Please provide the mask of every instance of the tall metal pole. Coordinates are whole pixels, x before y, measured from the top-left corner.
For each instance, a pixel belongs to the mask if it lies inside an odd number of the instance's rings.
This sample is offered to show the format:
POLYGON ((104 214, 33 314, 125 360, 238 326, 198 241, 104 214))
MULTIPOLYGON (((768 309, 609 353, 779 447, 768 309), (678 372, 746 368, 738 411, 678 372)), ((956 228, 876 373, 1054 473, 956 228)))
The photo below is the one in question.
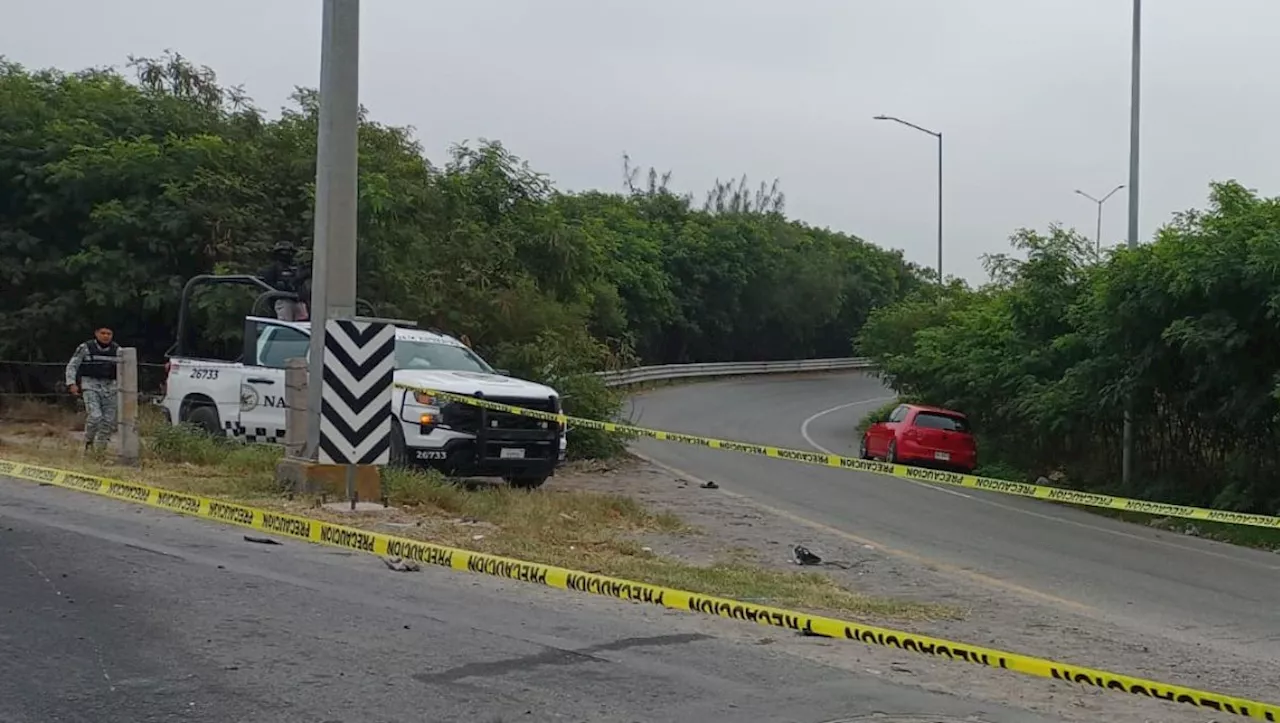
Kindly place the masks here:
POLYGON ((1123 184, 1116 187, 1100 199, 1096 198, 1091 195, 1076 188, 1075 193, 1082 196, 1095 203, 1097 207, 1097 214, 1095 238, 1095 254, 1100 257, 1101 253, 1100 239, 1101 233, 1102 218, 1103 206, 1108 199, 1117 192, 1125 188, 1123 184))
POLYGON ((1102 219, 1103 205, 1100 201, 1097 205, 1095 237, 1095 254, 1100 257, 1101 255, 1101 247, 1100 243, 1102 219))
MULTIPOLYGON (((1130 157, 1129 162, 1128 247, 1132 249, 1138 245, 1139 223, 1139 160, 1140 114, 1141 0, 1133 0, 1131 71, 1130 157)), ((1122 439, 1122 483, 1126 489, 1131 485, 1134 460, 1134 435, 1132 415, 1132 395, 1126 395, 1122 439)))
POLYGON ((329 319, 355 316, 358 115, 359 0, 323 0, 319 122, 317 156, 312 275, 310 356, 308 366, 307 436, 304 456, 311 459, 318 458, 326 323, 329 319))
POLYGON ((898 123, 935 137, 938 142, 938 212, 937 216, 938 226, 937 230, 938 242, 938 264, 937 273, 939 284, 943 283, 942 257, 943 243, 943 140, 941 132, 936 132, 896 117, 882 115, 874 116, 874 120, 884 120, 898 123))
POLYGON ((937 135, 938 145, 938 178, 937 182, 938 188, 937 232, 938 280, 940 285, 944 284, 943 265, 943 136, 939 131, 937 135))

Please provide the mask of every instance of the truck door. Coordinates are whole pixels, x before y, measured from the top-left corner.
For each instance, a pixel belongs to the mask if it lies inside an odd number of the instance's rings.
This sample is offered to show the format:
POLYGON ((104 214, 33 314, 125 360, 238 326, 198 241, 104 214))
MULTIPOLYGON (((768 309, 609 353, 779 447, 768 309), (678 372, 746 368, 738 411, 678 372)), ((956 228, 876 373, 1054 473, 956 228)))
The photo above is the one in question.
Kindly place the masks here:
POLYGON ((237 435, 249 442, 284 443, 286 417, 285 394, 285 362, 291 358, 304 358, 308 357, 309 335, 295 328, 256 320, 256 345, 252 346, 245 362, 240 391, 240 409, 237 435))

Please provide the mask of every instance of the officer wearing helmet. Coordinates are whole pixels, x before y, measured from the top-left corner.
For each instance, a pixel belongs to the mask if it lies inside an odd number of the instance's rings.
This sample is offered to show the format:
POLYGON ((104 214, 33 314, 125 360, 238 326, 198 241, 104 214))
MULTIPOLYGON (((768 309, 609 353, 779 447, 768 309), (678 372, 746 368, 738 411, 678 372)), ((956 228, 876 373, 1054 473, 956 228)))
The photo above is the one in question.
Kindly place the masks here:
POLYGON ((296 247, 287 241, 280 241, 271 248, 272 263, 259 272, 259 277, 269 285, 278 290, 295 294, 298 299, 276 299, 274 308, 277 318, 286 321, 304 321, 309 318, 307 306, 310 288, 310 268, 298 261, 296 247))

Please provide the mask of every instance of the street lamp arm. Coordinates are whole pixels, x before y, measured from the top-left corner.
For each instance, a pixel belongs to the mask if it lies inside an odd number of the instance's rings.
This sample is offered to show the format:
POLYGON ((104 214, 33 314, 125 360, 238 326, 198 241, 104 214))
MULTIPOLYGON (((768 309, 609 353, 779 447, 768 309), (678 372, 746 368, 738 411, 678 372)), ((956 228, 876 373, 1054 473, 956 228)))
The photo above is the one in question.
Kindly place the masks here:
POLYGON ((1103 203, 1104 202, 1117 192, 1125 188, 1124 184, 1119 185, 1103 197, 1099 203, 1103 203))
POLYGON ((938 283, 941 285, 945 283, 942 266, 943 262, 943 137, 941 132, 936 132, 893 116, 879 115, 874 117, 875 120, 886 120, 901 124, 936 138, 937 142, 937 217, 938 221, 937 232, 937 250, 938 256, 937 265, 938 283))
POLYGON ((879 115, 872 118, 876 120, 883 120, 892 121, 912 128, 935 137, 940 138, 942 134, 940 132, 936 132, 899 118, 885 115, 879 115))
POLYGON ((1087 193, 1082 191, 1076 188, 1075 193, 1084 197, 1097 204, 1104 203, 1105 199, 1100 200, 1087 193))

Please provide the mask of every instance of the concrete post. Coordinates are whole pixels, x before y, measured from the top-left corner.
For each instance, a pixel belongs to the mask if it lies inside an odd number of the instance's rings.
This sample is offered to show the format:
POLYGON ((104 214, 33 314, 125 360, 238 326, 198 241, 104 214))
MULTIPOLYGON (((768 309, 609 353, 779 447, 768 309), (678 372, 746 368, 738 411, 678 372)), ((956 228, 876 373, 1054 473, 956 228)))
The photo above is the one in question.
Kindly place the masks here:
POLYGON ((308 366, 306 358, 291 358, 286 360, 285 383, 286 424, 285 447, 287 458, 303 459, 307 441, 308 403, 308 366))
POLYGON ((309 388, 307 458, 317 460, 320 441, 320 418, 325 350, 326 322, 331 319, 352 318, 356 313, 358 177, 359 69, 359 0, 323 0, 317 158, 312 264, 310 362, 311 376, 317 382, 309 388))
POLYGON ((120 434, 120 451, 118 459, 121 464, 136 465, 140 462, 140 444, 138 424, 138 361, 136 348, 128 347, 120 349, 121 359, 118 369, 118 423, 120 434))

